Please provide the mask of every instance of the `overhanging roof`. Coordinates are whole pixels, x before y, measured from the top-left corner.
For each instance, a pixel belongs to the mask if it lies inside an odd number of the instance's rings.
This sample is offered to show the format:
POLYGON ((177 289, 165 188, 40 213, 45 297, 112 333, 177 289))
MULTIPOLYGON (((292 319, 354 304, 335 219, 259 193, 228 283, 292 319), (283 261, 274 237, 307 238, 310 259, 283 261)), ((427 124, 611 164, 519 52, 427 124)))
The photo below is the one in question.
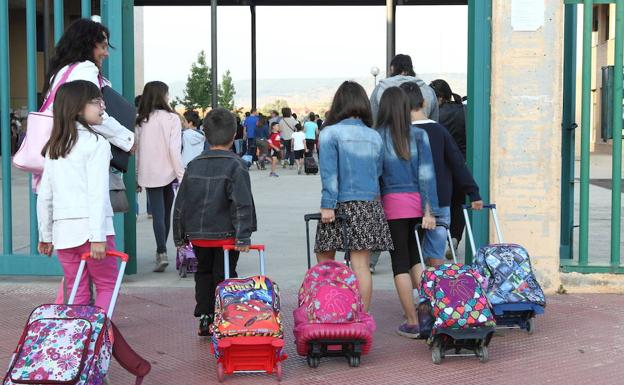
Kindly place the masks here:
MULTIPOLYGON (((261 6, 382 6, 386 6, 386 0, 217 0, 219 6, 248 6, 252 5, 261 6)), ((197 6, 201 5, 205 6, 210 5, 210 0, 135 0, 134 5, 139 6, 197 6)), ((395 0, 397 5, 466 5, 469 0, 395 0)))

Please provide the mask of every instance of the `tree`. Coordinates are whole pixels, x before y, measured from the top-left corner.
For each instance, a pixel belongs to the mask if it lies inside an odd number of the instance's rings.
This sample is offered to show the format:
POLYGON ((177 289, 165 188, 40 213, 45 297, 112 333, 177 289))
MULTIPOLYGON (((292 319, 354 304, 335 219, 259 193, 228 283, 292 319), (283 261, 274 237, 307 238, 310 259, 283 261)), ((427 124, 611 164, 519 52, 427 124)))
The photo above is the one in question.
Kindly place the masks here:
POLYGON ((277 100, 262 107, 262 112, 268 115, 269 115, 272 110, 276 110, 277 112, 281 114, 281 109, 285 107, 289 107, 288 102, 285 100, 281 99, 277 99, 277 100))
POLYGON ((219 92, 218 103, 220 107, 223 107, 233 111, 235 107, 234 101, 234 97, 236 93, 232 78, 229 70, 223 75, 221 84, 219 86, 219 92))
POLYGON ((198 56, 197 62, 192 64, 190 73, 187 80, 184 92, 184 99, 181 101, 186 109, 201 109, 203 114, 207 108, 211 106, 211 69, 207 66, 205 53, 202 49, 198 56))

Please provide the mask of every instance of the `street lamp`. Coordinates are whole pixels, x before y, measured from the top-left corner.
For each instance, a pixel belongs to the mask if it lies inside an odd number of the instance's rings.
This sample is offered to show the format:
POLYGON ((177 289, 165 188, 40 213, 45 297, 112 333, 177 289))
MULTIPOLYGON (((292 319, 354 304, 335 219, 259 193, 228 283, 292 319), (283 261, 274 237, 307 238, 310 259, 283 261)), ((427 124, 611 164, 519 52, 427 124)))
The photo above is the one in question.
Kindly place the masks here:
POLYGON ((371 68, 370 72, 374 77, 374 85, 376 88, 376 78, 379 74, 380 73, 380 69, 377 67, 375 66, 371 68))

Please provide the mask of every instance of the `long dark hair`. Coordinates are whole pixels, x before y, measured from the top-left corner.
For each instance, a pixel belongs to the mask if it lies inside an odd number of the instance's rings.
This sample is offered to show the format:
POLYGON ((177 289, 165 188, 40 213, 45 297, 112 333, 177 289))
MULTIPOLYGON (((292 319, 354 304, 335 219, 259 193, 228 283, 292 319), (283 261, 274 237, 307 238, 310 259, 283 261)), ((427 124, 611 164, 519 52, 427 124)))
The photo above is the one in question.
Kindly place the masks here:
POLYGON ((71 64, 89 60, 95 62, 93 52, 96 44, 101 43, 110 38, 109 30, 103 24, 87 19, 78 19, 69 25, 56 46, 54 55, 50 60, 48 73, 46 75, 42 95, 47 95, 53 79, 56 74, 64 67, 71 64))
POLYGON ((361 85, 353 81, 345 81, 340 86, 334 96, 327 118, 324 123, 324 127, 335 124, 345 119, 352 117, 361 119, 367 126, 372 127, 373 125, 370 103, 365 90, 361 85))
POLYGON ((138 115, 136 121, 136 125, 140 126, 143 123, 147 122, 151 113, 157 110, 164 110, 168 112, 173 112, 170 106, 167 102, 166 98, 169 88, 164 82, 158 81, 147 82, 144 88, 138 110, 138 115))
POLYGON ((430 83, 430 87, 434 90, 437 97, 442 99, 446 103, 451 102, 451 98, 453 98, 453 102, 457 104, 462 104, 462 99, 460 95, 453 93, 450 86, 445 80, 441 79, 436 79, 430 83))
POLYGON ((391 136, 396 154, 402 159, 407 160, 411 160, 410 143, 410 128, 411 124, 410 113, 410 104, 406 93, 398 87, 390 87, 384 91, 380 101, 379 110, 376 123, 376 128, 386 128, 391 136))
POLYGON ((47 153, 51 159, 56 159, 63 158, 69 154, 78 140, 78 134, 76 122, 78 122, 95 134, 84 118, 81 113, 85 108, 87 104, 96 99, 103 97, 98 87, 89 81, 81 80, 76 80, 62 85, 56 93, 54 104, 53 127, 50 138, 44 147, 42 153, 44 157, 47 153))

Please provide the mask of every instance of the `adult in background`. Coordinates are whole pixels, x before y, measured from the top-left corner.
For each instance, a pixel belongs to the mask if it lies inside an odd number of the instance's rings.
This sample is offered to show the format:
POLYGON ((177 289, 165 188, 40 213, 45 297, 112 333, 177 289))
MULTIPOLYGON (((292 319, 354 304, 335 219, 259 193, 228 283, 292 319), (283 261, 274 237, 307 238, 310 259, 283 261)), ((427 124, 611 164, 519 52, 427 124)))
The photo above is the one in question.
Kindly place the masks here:
MULTIPOLYGON (((434 90, 438 99, 439 107, 439 123, 445 127, 450 133, 465 159, 466 157, 466 141, 465 110, 461 97, 457 94, 453 93, 449 84, 444 79, 435 79, 430 85, 434 90)), ((454 184, 451 202, 451 222, 450 229, 452 238, 453 246, 456 250, 462 238, 465 225, 465 220, 463 214, 462 206, 465 202, 465 196, 463 191, 458 185, 454 184)), ((446 256, 448 258, 452 258, 451 250, 449 249, 446 256)))
POLYGON ((247 147, 247 154, 252 156, 253 161, 257 160, 256 153, 256 129, 258 125, 259 119, 258 114, 255 108, 250 111, 250 116, 246 117, 246 118, 243 124, 245 128, 244 133, 246 141, 247 147))
POLYGON ((306 145, 306 157, 312 157, 315 151, 316 145, 316 141, 319 131, 318 125, 315 120, 316 116, 313 112, 310 112, 308 118, 303 127, 304 129, 306 145))
POLYGON ((184 172, 181 151, 181 122, 179 117, 171 108, 169 104, 168 86, 159 80, 145 84, 136 122, 136 131, 138 144, 137 159, 136 159, 139 190, 145 186, 150 202, 153 218, 153 230, 157 245, 154 272, 164 272, 168 265, 167 246, 167 240, 171 224, 171 211, 174 199, 173 184, 182 180, 184 172))
POLYGON ((282 118, 279 122, 280 128, 280 135, 282 142, 284 150, 284 155, 282 158, 284 161, 284 169, 288 163, 291 169, 294 164, 294 153, 292 152, 291 145, 292 134, 295 132, 295 125, 299 122, 293 117, 292 110, 288 107, 284 107, 282 110, 282 118))
POLYGON ((413 82, 418 84, 425 99, 425 106, 423 112, 428 118, 438 122, 439 116, 439 111, 437 97, 433 89, 417 76, 414 71, 412 61, 410 55, 398 54, 392 60, 390 64, 390 73, 388 78, 379 81, 372 94, 370 99, 373 116, 375 120, 379 107, 379 103, 382 95, 385 90, 390 87, 397 86, 397 87, 406 82, 413 82))
POLYGON ((346 220, 352 268, 358 279, 366 312, 370 308, 372 293, 372 278, 369 268, 369 255, 371 250, 393 250, 392 239, 381 203, 378 199, 380 193, 379 178, 382 174, 384 148, 382 139, 378 132, 371 128, 373 123, 368 98, 362 86, 352 81, 345 81, 338 89, 334 97, 325 127, 320 134, 320 170, 322 185, 321 210, 321 221, 318 225, 315 246, 318 262, 333 260, 337 250, 344 251, 342 224, 336 221, 336 214, 346 215, 346 220))

